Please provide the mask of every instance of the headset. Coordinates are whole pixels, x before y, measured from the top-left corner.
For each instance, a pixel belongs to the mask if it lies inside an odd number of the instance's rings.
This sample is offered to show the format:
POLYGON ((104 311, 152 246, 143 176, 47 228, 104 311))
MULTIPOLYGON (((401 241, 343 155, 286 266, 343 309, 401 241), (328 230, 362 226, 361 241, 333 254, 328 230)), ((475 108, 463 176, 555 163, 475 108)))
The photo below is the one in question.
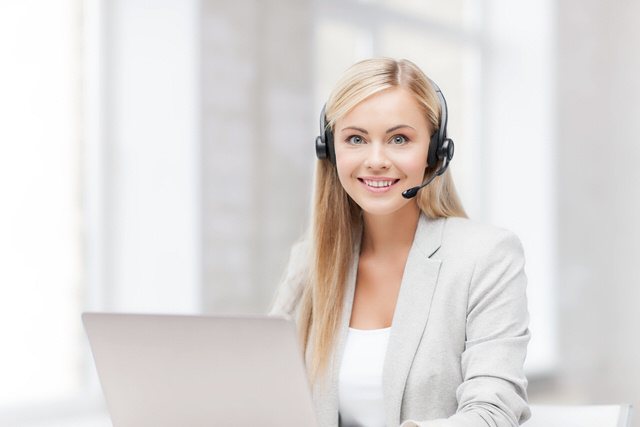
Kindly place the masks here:
MULTIPOLYGON (((425 183, 420 186, 410 188, 402 193, 403 197, 409 199, 415 197, 418 191, 428 185, 431 181, 445 172, 449 165, 454 155, 454 143, 452 139, 447 138, 447 132, 448 112, 446 100, 440 88, 434 81, 430 80, 430 82, 437 95, 441 109, 440 126, 431 136, 428 152, 427 165, 436 165, 441 162, 443 163, 433 176, 425 183)), ((326 103, 322 109, 320 116, 320 135, 316 137, 315 143, 316 155, 318 159, 328 159, 335 165, 336 163, 334 141, 334 136, 331 127, 327 125, 326 116, 326 103)))

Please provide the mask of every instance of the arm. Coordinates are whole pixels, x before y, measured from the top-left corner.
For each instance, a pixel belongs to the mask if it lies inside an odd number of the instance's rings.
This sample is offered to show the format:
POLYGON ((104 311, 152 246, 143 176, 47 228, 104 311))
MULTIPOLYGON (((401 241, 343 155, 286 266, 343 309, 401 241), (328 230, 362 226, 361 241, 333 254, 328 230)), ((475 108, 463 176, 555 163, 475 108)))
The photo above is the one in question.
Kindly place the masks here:
POLYGON ((473 274, 469 285, 466 324, 466 343, 461 358, 463 381, 457 389, 458 411, 450 418, 427 421, 405 421, 401 427, 511 427, 516 426, 528 419, 530 414, 527 403, 526 388, 527 382, 522 370, 529 338, 526 290, 526 277, 524 273, 524 256, 520 242, 512 233, 501 231, 490 237, 489 241, 479 243, 485 248, 477 259, 473 274))

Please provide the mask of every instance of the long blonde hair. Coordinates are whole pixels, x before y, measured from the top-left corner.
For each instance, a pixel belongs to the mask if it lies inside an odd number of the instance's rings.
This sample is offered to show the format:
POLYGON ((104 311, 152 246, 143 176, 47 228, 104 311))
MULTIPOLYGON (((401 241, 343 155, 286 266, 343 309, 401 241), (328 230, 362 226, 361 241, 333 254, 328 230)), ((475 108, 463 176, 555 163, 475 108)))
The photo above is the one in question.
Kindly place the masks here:
MULTIPOLYGON (((328 159, 317 160, 314 186, 312 223, 310 233, 311 245, 309 277, 301 296, 298 312, 298 325, 300 337, 306 352, 310 352, 309 369, 312 382, 316 381, 329 363, 336 340, 345 296, 345 284, 348 279, 361 224, 360 208, 347 194, 340 183, 335 165, 328 159)), ((428 79, 416 65, 409 61, 386 58, 375 58, 357 63, 348 69, 336 85, 327 102, 326 115, 328 126, 333 127, 336 120, 350 111, 358 104, 375 93, 393 87, 403 87, 415 96, 424 110, 433 132, 440 126, 440 106, 437 96, 428 79)), ((418 193, 416 202, 421 211, 431 218, 456 216, 466 217, 448 170, 418 193)), ((435 173, 439 165, 429 165, 425 171, 425 180, 435 173)))

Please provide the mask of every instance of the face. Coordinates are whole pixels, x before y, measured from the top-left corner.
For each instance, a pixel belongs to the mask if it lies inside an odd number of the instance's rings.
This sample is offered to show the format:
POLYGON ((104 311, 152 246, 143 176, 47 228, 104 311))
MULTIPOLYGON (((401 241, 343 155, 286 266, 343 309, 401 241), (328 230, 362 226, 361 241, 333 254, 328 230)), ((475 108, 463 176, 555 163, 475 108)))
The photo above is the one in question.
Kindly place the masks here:
POLYGON ((427 163, 427 157, 430 138, 430 127, 423 110, 417 100, 405 89, 397 87, 384 90, 371 96, 360 103, 344 116, 336 120, 334 127, 336 163, 339 178, 345 190, 361 208, 365 214, 376 215, 391 215, 410 209, 416 210, 415 198, 407 200, 402 196, 402 192, 422 183, 427 163))

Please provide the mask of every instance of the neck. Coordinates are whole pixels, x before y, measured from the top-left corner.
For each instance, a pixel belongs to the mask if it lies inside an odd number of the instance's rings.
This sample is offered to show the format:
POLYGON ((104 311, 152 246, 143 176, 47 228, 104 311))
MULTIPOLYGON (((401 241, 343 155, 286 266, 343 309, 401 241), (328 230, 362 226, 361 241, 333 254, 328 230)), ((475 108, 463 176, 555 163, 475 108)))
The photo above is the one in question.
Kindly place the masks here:
POLYGON ((372 215, 363 212, 363 221, 364 225, 361 251, 372 254, 395 254, 410 249, 413 242, 420 215, 419 208, 414 204, 409 204, 406 208, 391 215, 382 216, 372 215))

